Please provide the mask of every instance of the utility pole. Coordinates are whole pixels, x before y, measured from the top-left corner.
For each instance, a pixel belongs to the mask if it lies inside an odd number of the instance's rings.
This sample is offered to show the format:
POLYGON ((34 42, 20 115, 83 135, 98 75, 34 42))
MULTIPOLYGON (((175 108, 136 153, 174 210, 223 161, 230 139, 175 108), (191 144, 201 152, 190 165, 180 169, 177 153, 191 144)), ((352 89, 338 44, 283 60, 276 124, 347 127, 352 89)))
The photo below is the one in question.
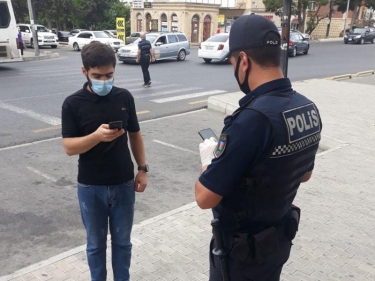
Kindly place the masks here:
POLYGON ((31 27, 33 42, 35 52, 35 56, 39 56, 40 52, 39 54, 38 38, 36 30, 36 27, 34 21, 34 17, 33 6, 31 2, 31 0, 27 0, 29 12, 31 27))
POLYGON ((327 26, 326 37, 326 39, 329 35, 330 28, 332 15, 333 11, 333 4, 334 4, 333 0, 330 0, 330 6, 329 17, 327 26))
POLYGON ((281 50, 282 48, 281 57, 281 65, 284 76, 285 77, 287 77, 288 69, 288 56, 289 58, 288 51, 289 46, 290 30, 291 6, 292 0, 283 0, 283 6, 282 21, 281 25, 282 29, 281 36, 281 50))

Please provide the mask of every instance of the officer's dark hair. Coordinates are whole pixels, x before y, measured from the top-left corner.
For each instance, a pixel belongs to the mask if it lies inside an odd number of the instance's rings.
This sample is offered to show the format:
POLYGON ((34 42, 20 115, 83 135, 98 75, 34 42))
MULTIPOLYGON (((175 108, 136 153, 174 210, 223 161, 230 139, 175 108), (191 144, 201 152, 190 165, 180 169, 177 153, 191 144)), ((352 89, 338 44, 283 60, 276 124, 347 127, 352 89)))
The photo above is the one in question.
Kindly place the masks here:
MULTIPOLYGON (((241 50, 257 64, 261 67, 263 68, 272 67, 279 67, 280 65, 280 61, 281 51, 280 47, 270 46, 264 46, 260 47, 256 47, 245 50, 241 50)), ((239 49, 238 51, 234 51, 231 55, 233 57, 237 59, 241 51, 239 49)))
POLYGON ((116 58, 113 49, 108 45, 101 43, 97 41, 92 41, 91 43, 86 45, 82 48, 81 55, 83 65, 87 72, 91 68, 112 65, 114 68, 116 65, 116 58))

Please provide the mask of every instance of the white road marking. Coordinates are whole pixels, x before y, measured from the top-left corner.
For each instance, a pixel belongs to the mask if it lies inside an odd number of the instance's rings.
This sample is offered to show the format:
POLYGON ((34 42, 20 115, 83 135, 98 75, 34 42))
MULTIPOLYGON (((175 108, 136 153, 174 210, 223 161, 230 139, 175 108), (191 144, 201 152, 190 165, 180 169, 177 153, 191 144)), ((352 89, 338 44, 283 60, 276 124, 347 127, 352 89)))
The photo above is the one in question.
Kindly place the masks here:
POLYGON ((61 125, 61 119, 56 117, 51 116, 38 113, 32 110, 28 110, 4 103, 0 101, 0 108, 6 109, 13 112, 29 117, 48 124, 51 125, 55 126, 57 125, 61 125))
POLYGON ((151 84, 151 87, 147 87, 145 88, 140 85, 138 89, 129 89, 130 92, 144 91, 146 89, 150 89, 150 90, 162 88, 174 86, 181 86, 178 84, 165 84, 167 85, 153 86, 151 84))
POLYGON ((189 91, 203 89, 199 87, 189 87, 191 88, 187 88, 175 89, 171 90, 162 92, 152 93, 146 95, 138 96, 134 97, 138 99, 140 98, 144 98, 158 96, 167 95, 175 93, 185 92, 189 91))
POLYGON ((40 171, 29 166, 26 167, 26 168, 35 173, 45 178, 46 179, 55 183, 58 182, 56 181, 58 180, 53 177, 41 172, 42 171, 40 171))
POLYGON ((225 93, 227 91, 219 90, 214 90, 212 91, 202 92, 189 94, 177 96, 166 98, 161 99, 151 100, 153 102, 160 103, 164 103, 169 102, 176 101, 198 97, 204 96, 217 94, 221 93, 225 93))
POLYGON ((196 155, 200 155, 199 154, 198 152, 187 149, 171 144, 167 143, 157 140, 152 140, 155 142, 169 147, 177 149, 183 151, 189 152, 196 155))
MULTIPOLYGON (((29 166, 26 167, 26 168, 40 176, 54 183, 57 183, 58 181, 57 179, 42 172, 36 169, 29 166)), ((69 186, 64 186, 64 188, 66 188, 70 190, 73 187, 69 186)))

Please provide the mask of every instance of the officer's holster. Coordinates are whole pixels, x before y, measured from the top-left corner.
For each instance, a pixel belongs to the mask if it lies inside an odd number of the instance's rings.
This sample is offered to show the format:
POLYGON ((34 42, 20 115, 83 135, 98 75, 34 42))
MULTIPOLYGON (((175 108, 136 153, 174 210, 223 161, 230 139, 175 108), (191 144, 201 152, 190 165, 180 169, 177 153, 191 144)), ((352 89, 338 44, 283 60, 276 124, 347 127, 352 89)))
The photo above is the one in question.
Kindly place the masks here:
POLYGON ((300 209, 292 204, 291 210, 283 224, 276 226, 271 226, 255 234, 247 233, 243 233, 233 234, 231 240, 231 244, 230 257, 238 262, 245 263, 263 263, 270 257, 276 255, 279 251, 279 244, 280 236, 283 236, 290 240, 294 239, 297 231, 300 217, 300 209))

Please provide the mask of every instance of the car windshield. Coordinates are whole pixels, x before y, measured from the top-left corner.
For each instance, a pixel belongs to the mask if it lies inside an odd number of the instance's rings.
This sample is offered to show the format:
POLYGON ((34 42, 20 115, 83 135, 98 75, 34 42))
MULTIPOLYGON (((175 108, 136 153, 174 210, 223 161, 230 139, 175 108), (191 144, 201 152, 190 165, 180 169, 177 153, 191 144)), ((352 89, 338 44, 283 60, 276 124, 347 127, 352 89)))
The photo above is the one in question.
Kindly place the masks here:
POLYGON ((37 31, 40 32, 49 32, 49 31, 46 27, 42 26, 35 26, 37 27, 37 31))
POLYGON ((228 40, 229 34, 218 34, 216 35, 215 35, 206 40, 205 42, 226 42, 228 40))
POLYGON ((96 31, 98 32, 93 32, 93 33, 96 39, 97 38, 110 38, 110 36, 104 32, 102 31, 96 31))
MULTIPOLYGON (((152 44, 155 40, 157 37, 156 35, 147 35, 146 33, 146 40, 147 40, 152 44)), ((138 44, 141 40, 141 38, 136 39, 133 43, 130 44, 138 44)))
POLYGON ((366 31, 366 29, 360 28, 356 28, 351 32, 353 33, 357 33, 364 34, 366 31))
POLYGON ((68 32, 61 32, 59 33, 63 36, 67 36, 71 34, 68 32))

